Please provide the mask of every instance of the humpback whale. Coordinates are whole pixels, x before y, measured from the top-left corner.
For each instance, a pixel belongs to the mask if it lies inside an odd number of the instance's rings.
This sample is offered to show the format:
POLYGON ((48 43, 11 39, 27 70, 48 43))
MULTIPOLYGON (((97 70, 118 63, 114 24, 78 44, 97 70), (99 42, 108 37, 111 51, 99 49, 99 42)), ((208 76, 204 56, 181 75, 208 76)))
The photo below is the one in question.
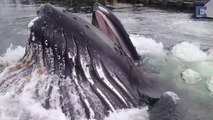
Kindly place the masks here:
POLYGON ((41 101, 42 106, 46 109, 55 108, 55 104, 58 103, 62 111, 70 120, 79 120, 83 116, 88 119, 96 119, 101 120, 105 118, 109 113, 119 109, 138 107, 149 105, 150 119, 156 119, 154 113, 161 111, 164 107, 169 109, 161 113, 165 116, 160 120, 172 120, 173 116, 172 111, 178 99, 178 96, 171 92, 166 92, 160 97, 154 89, 155 85, 150 81, 142 78, 140 69, 135 64, 139 57, 128 35, 120 21, 108 10, 103 6, 97 3, 94 6, 92 25, 75 15, 60 10, 49 4, 44 5, 39 8, 37 12, 37 17, 30 22, 29 27, 30 32, 28 42, 26 46, 26 52, 24 56, 15 66, 9 67, 7 72, 11 74, 1 77, 0 83, 0 93, 4 93, 9 92, 11 84, 17 85, 17 87, 14 91, 19 95, 23 90, 23 86, 30 81, 34 73, 40 76, 44 74, 48 76, 38 80, 34 88, 33 97, 41 101), (58 97, 52 98, 56 91, 58 93, 58 97), (78 103, 78 107, 74 106, 78 103), (158 110, 157 108, 152 106, 158 106, 158 110))

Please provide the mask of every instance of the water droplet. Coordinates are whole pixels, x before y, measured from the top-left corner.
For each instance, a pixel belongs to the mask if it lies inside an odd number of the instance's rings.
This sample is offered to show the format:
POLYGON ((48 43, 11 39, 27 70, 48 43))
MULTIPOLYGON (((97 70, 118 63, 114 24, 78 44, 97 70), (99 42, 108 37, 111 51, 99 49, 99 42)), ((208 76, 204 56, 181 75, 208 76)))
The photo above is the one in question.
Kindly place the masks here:
POLYGON ((32 41, 35 41, 35 36, 33 36, 32 39, 32 41))
POLYGON ((45 40, 45 45, 48 46, 48 40, 45 40))

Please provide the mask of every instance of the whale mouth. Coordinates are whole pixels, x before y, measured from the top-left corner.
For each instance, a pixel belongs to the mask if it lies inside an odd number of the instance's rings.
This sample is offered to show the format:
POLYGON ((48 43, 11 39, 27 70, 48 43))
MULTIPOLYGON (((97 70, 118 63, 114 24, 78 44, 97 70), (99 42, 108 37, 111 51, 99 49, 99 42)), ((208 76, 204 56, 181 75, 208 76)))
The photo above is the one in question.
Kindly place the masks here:
POLYGON ((108 36, 113 40, 115 40, 115 38, 117 39, 121 39, 121 37, 118 33, 114 26, 113 25, 113 24, 102 11, 98 10, 97 10, 93 13, 93 17, 95 17, 92 22, 94 23, 91 23, 95 26, 108 36))
POLYGON ((118 45, 121 50, 125 52, 127 56, 128 56, 134 60, 139 60, 139 55, 138 55, 136 50, 129 37, 128 33, 126 32, 124 27, 119 19, 111 12, 105 7, 98 3, 95 3, 93 9, 92 24, 96 27, 106 35, 115 43, 118 45))

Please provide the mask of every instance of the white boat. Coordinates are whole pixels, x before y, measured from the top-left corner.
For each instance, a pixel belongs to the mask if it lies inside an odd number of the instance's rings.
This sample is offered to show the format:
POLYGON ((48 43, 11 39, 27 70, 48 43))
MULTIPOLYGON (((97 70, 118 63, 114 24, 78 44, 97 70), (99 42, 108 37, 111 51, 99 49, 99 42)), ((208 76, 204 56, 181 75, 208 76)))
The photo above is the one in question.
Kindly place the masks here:
POLYGON ((213 18, 213 0, 209 0, 204 6, 196 6, 196 17, 202 17, 213 18))

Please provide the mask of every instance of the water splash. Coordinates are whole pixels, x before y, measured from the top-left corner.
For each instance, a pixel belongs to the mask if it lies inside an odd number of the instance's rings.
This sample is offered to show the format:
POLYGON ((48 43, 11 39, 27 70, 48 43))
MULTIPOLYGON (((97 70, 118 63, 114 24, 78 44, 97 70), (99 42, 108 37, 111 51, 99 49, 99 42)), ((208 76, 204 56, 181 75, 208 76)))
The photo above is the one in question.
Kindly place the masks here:
POLYGON ((110 114, 109 117, 105 118, 105 120, 149 120, 149 115, 147 111, 149 109, 146 107, 142 108, 127 109, 119 110, 115 112, 110 114))
POLYGON ((2 55, 0 55, 0 64, 5 66, 14 64, 18 62, 18 60, 19 60, 24 56, 25 52, 25 48, 20 46, 14 47, 11 43, 9 47, 6 51, 7 52, 2 55))
POLYGON ((185 61, 191 62, 196 61, 202 61, 207 60, 208 57, 206 53, 199 48, 201 47, 197 44, 186 42, 181 42, 183 43, 178 44, 173 47, 172 51, 171 51, 173 55, 185 61))
POLYGON ((136 49, 140 55, 150 54, 160 56, 165 56, 166 54, 166 50, 165 52, 164 47, 162 43, 161 42, 157 42, 154 40, 150 38, 147 38, 143 36, 137 35, 130 35, 130 37, 133 43, 136 48, 136 49))
MULTIPOLYGON (((42 75, 41 77, 35 70, 32 74, 31 80, 30 81, 25 78, 18 78, 16 79, 21 79, 19 83, 18 82, 16 86, 12 86, 12 88, 7 90, 6 94, 4 94, 0 95, 0 102, 1 100, 0 107, 0 119, 3 120, 67 120, 67 119, 63 113, 59 106, 55 108, 49 109, 45 109, 42 105, 42 101, 35 96, 35 94, 34 94, 40 80, 44 80, 47 76, 42 75), (16 91, 22 89, 23 92, 19 93, 16 91), (24 88, 16 87, 19 86, 20 86, 20 85, 24 88)), ((57 95, 53 96, 57 98, 57 95)), ((0 73, 3 74, 5 73, 0 73)), ((3 89, 5 88, 0 88, 3 89)))
POLYGON ((182 75, 183 80, 187 83, 190 84, 195 84, 202 80, 199 73, 195 71, 194 71, 191 69, 187 69, 185 70, 181 73, 182 75))

